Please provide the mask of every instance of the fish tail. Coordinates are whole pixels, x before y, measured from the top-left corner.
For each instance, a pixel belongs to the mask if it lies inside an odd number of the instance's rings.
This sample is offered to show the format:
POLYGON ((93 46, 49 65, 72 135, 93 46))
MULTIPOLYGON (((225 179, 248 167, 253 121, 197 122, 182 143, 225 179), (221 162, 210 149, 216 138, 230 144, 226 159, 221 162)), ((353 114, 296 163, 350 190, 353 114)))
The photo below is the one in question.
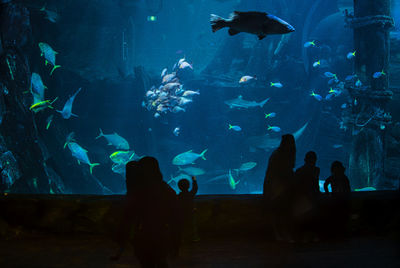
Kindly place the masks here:
POLYGON ((45 5, 41 8, 40 9, 39 11, 45 11, 46 9, 46 4, 43 4, 45 5))
POLYGON ((200 155, 203 160, 206 160, 205 156, 204 156, 207 151, 209 150, 207 149, 205 149, 200 155))
POLYGON ((262 108, 269 100, 271 98, 269 98, 265 99, 265 100, 261 102, 259 106, 262 108))
POLYGON ((212 31, 213 32, 215 32, 225 27, 226 27, 226 20, 223 18, 214 14, 211 14, 210 16, 210 20, 212 31))
POLYGON ((100 133, 99 134, 95 139, 98 139, 102 137, 103 136, 104 136, 103 132, 101 128, 99 128, 100 133))
POLYGON ((227 124, 229 125, 229 129, 232 129, 232 125, 231 124, 227 124))
POLYGON ((89 164, 90 168, 90 174, 92 174, 93 167, 101 165, 98 163, 91 163, 93 164, 89 164))
POLYGON ((57 97, 52 101, 49 103, 52 104, 59 98, 57 97))
POLYGON ((53 69, 51 70, 50 74, 51 76, 54 71, 56 69, 61 67, 61 65, 54 65, 53 69))

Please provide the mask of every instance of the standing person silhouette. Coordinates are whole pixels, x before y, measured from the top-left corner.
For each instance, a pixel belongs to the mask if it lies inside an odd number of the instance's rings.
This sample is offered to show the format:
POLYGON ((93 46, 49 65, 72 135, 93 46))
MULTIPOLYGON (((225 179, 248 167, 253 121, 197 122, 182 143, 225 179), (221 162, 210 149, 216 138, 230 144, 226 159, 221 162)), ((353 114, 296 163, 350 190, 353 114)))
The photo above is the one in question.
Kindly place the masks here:
POLYGON ((316 234, 317 224, 318 199, 320 194, 319 185, 319 180, 320 168, 316 166, 317 159, 317 155, 313 150, 306 153, 304 160, 304 165, 296 170, 295 175, 295 187, 293 212, 296 225, 297 232, 305 243, 309 241, 309 240, 318 241, 319 239, 316 234))
POLYGON ((278 241, 283 240, 290 242, 294 242, 292 238, 291 217, 292 212, 291 191, 293 182, 294 174, 293 170, 295 165, 296 153, 296 149, 294 136, 290 134, 282 135, 281 144, 270 156, 264 182, 263 193, 264 199, 267 203, 271 213, 271 219, 275 237, 278 241))
POLYGON ((167 257, 176 251, 175 247, 176 231, 174 229, 176 225, 177 201, 175 192, 168 184, 163 181, 158 162, 154 157, 145 157, 138 161, 141 168, 141 182, 136 189, 133 188, 134 194, 133 201, 135 204, 135 210, 131 212, 134 213, 137 221, 133 243, 135 254, 143 268, 149 267, 160 268, 168 267, 167 257))
POLYGON ((141 178, 141 172, 139 163, 136 161, 131 161, 126 164, 126 187, 127 191, 126 196, 123 213, 116 233, 116 241, 119 247, 115 254, 109 258, 114 261, 120 258, 127 245, 129 241, 132 228, 134 221, 134 216, 132 212, 135 208, 134 190, 140 186, 141 178))
POLYGON ((125 246, 130 233, 130 229, 134 226, 134 236, 132 241, 136 257, 143 268, 161 268, 168 267, 167 259, 170 254, 174 254, 177 250, 175 249, 176 245, 177 230, 175 230, 177 214, 177 201, 175 191, 171 188, 162 180, 162 176, 158 162, 154 157, 144 157, 137 162, 132 161, 127 164, 126 174, 127 184, 127 204, 123 219, 125 219, 120 226, 118 243, 120 244, 120 248, 116 255, 111 257, 112 261, 119 258, 125 246))

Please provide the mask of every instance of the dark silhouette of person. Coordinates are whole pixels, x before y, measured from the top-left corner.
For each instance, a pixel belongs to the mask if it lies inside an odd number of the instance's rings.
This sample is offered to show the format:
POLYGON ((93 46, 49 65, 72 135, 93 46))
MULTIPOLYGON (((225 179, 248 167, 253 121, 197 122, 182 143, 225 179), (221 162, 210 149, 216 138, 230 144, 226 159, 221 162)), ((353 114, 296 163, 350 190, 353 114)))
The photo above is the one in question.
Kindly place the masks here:
POLYGON ((304 165, 296 170, 295 175, 296 182, 295 185, 295 194, 294 198, 295 200, 293 209, 294 217, 296 221, 297 228, 297 232, 304 242, 311 240, 315 241, 319 240, 315 232, 317 228, 316 227, 318 201, 320 192, 319 187, 319 179, 320 169, 316 166, 317 156, 313 150, 306 153, 304 161, 304 165))
POLYGON ((127 189, 123 213, 117 230, 116 237, 116 241, 119 247, 117 251, 114 255, 109 258, 112 260, 118 260, 121 256, 129 241, 134 219, 134 215, 131 213, 134 208, 134 201, 133 197, 134 189, 138 187, 140 184, 141 172, 139 164, 137 161, 131 161, 126 164, 126 191, 127 189))
POLYGON ((134 194, 133 201, 136 204, 134 212, 137 218, 137 226, 135 229, 133 244, 136 256, 143 267, 168 267, 167 257, 171 254, 175 254, 176 239, 177 233, 175 229, 177 225, 176 219, 177 217, 177 204, 176 193, 167 183, 163 181, 158 162, 154 157, 143 157, 139 162, 141 169, 141 182, 133 188, 134 194))
POLYGON ((324 185, 324 189, 327 194, 329 191, 328 186, 331 185, 332 193, 337 194, 341 194, 350 193, 351 191, 349 180, 347 176, 345 174, 345 168, 342 163, 338 161, 334 161, 331 166, 331 176, 326 179, 324 185))
MULTIPOLYGON (((134 235, 132 242, 135 254, 141 266, 145 268, 159 268, 168 267, 167 259, 169 255, 175 254, 177 232, 176 228, 177 224, 177 198, 174 190, 167 184, 163 181, 158 162, 154 157, 144 157, 136 162, 128 162, 126 171, 127 193, 127 206, 121 233, 128 237, 132 226, 134 235)), ((111 259, 117 259, 122 251, 125 244, 124 240, 120 243, 120 251, 111 259)))
POLYGON ((290 134, 282 135, 281 144, 270 156, 264 182, 263 195, 271 214, 271 221, 275 237, 278 240, 285 240, 293 243, 292 234, 291 218, 292 210, 292 188, 294 176, 293 168, 294 169, 296 154, 296 149, 294 136, 290 134))
POLYGON ((330 193, 329 192, 328 186, 331 185, 333 198, 329 200, 328 205, 328 209, 331 214, 326 216, 329 220, 327 224, 330 230, 329 234, 333 236, 338 236, 342 235, 346 233, 346 228, 349 217, 349 195, 351 191, 349 180, 345 174, 345 168, 342 163, 338 161, 334 161, 331 166, 331 176, 326 179, 324 185, 324 189, 326 193, 330 193))
POLYGON ((196 177, 192 176, 192 188, 189 192, 190 183, 188 179, 181 179, 178 183, 178 187, 181 191, 178 195, 178 200, 180 221, 179 226, 180 224, 180 236, 179 243, 190 241, 198 241, 197 228, 195 220, 194 198, 198 190, 198 186, 197 182, 196 177))

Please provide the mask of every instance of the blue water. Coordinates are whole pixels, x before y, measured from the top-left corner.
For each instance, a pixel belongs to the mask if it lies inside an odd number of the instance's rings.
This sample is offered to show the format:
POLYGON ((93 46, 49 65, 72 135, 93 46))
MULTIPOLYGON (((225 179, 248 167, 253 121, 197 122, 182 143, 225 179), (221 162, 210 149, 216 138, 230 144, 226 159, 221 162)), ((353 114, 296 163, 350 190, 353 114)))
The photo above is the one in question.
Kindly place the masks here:
MULTIPOLYGON (((74 103, 73 112, 79 116, 63 121, 56 112, 54 124, 63 124, 63 133, 75 132, 76 141, 87 150, 90 161, 101 165, 93 168, 93 176, 112 193, 124 193, 124 175, 112 171, 113 162, 108 157, 118 149, 103 138, 96 140, 100 128, 107 134, 116 133, 127 140, 135 156, 151 155, 158 159, 166 182, 183 173, 172 161, 177 155, 191 150, 199 154, 206 149, 205 156, 179 168, 197 167, 205 173, 197 176, 200 194, 240 194, 257 193, 261 191, 268 159, 273 149, 270 144, 278 146, 281 135, 301 130, 296 141, 297 151, 296 167, 302 166, 305 152, 312 150, 318 154, 317 166, 321 168, 320 180, 325 180, 330 174, 330 164, 338 159, 348 166, 352 133, 343 122, 343 107, 354 105, 354 101, 343 88, 344 79, 353 73, 354 58, 347 59, 348 52, 354 52, 352 31, 344 26, 343 1, 296 1, 187 0, 183 1, 144 0, 140 1, 113 1, 86 8, 77 4, 63 5, 58 22, 43 21, 43 14, 33 16, 38 25, 34 26, 37 42, 47 42, 57 53, 57 63, 62 65, 50 78, 47 74, 44 83, 50 88, 63 88, 59 103, 54 104, 59 110, 71 94, 82 88, 74 103), (271 35, 260 41, 255 35, 245 33, 229 36, 226 28, 213 33, 210 26, 210 14, 216 14, 225 18, 234 10, 249 11, 254 10, 267 12, 279 17, 294 26, 297 31, 284 35, 271 35), (184 91, 198 91, 188 104, 178 106, 186 110, 175 113, 170 111, 155 113, 159 103, 153 104, 154 99, 147 98, 145 93, 163 85, 161 73, 165 67, 168 75, 174 71, 173 67, 180 59, 192 66, 178 72, 177 78, 184 91), (266 105, 242 109, 231 108, 224 102, 240 97, 245 100, 260 102, 268 98, 266 105), (231 188, 228 181, 229 173, 239 182, 235 190, 231 188), (246 84, 239 83, 240 78, 246 75, 258 78, 246 84), (237 171, 246 162, 256 162, 255 166, 248 170, 237 171), (271 87, 271 82, 282 83, 281 87, 271 87), (316 44, 305 48, 305 43, 312 41, 316 44), (327 97, 331 88, 337 92, 327 97), (327 77, 327 71, 336 76, 327 77), (270 112, 276 115, 265 118, 270 112), (229 129, 229 124, 236 127, 229 129)), ((49 90, 45 99, 54 99, 56 92, 49 90)), ((56 7, 56 2, 49 2, 48 9, 56 7)), ((41 61, 41 74, 47 70, 41 61)), ((78 165, 71 156, 71 165, 78 165)), ((68 178, 72 180, 82 180, 82 178, 68 178)), ((176 187, 175 182, 171 181, 171 186, 176 187)), ((179 97, 184 93, 172 94, 179 97)), ((90 168, 84 164, 81 168, 90 168)))

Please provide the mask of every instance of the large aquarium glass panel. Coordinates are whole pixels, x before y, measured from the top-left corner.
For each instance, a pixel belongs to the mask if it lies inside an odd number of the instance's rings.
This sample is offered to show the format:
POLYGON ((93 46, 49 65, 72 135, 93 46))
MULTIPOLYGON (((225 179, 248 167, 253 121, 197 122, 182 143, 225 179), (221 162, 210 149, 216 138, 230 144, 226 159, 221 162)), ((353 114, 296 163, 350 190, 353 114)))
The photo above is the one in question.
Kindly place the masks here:
POLYGON ((125 163, 146 156, 158 158, 165 182, 176 190, 178 180, 197 176, 200 194, 261 194, 269 156, 279 146, 282 135, 292 133, 296 141, 296 168, 302 166, 305 154, 309 151, 317 152, 321 186, 330 173, 331 162, 338 160, 344 164, 353 191, 391 190, 399 188, 400 160, 399 90, 400 84, 400 28, 392 22, 400 20, 400 6, 399 2, 382 1, 382 17, 376 17, 375 11, 367 12, 361 7, 355 9, 351 0, 200 0, 18 1, 2 0, 1 5, 0 82, 0 145, 1 193, 94 194, 125 194, 125 163), (363 29, 382 24, 382 38, 369 43, 363 29), (377 58, 369 58, 371 54, 382 55, 377 58))

